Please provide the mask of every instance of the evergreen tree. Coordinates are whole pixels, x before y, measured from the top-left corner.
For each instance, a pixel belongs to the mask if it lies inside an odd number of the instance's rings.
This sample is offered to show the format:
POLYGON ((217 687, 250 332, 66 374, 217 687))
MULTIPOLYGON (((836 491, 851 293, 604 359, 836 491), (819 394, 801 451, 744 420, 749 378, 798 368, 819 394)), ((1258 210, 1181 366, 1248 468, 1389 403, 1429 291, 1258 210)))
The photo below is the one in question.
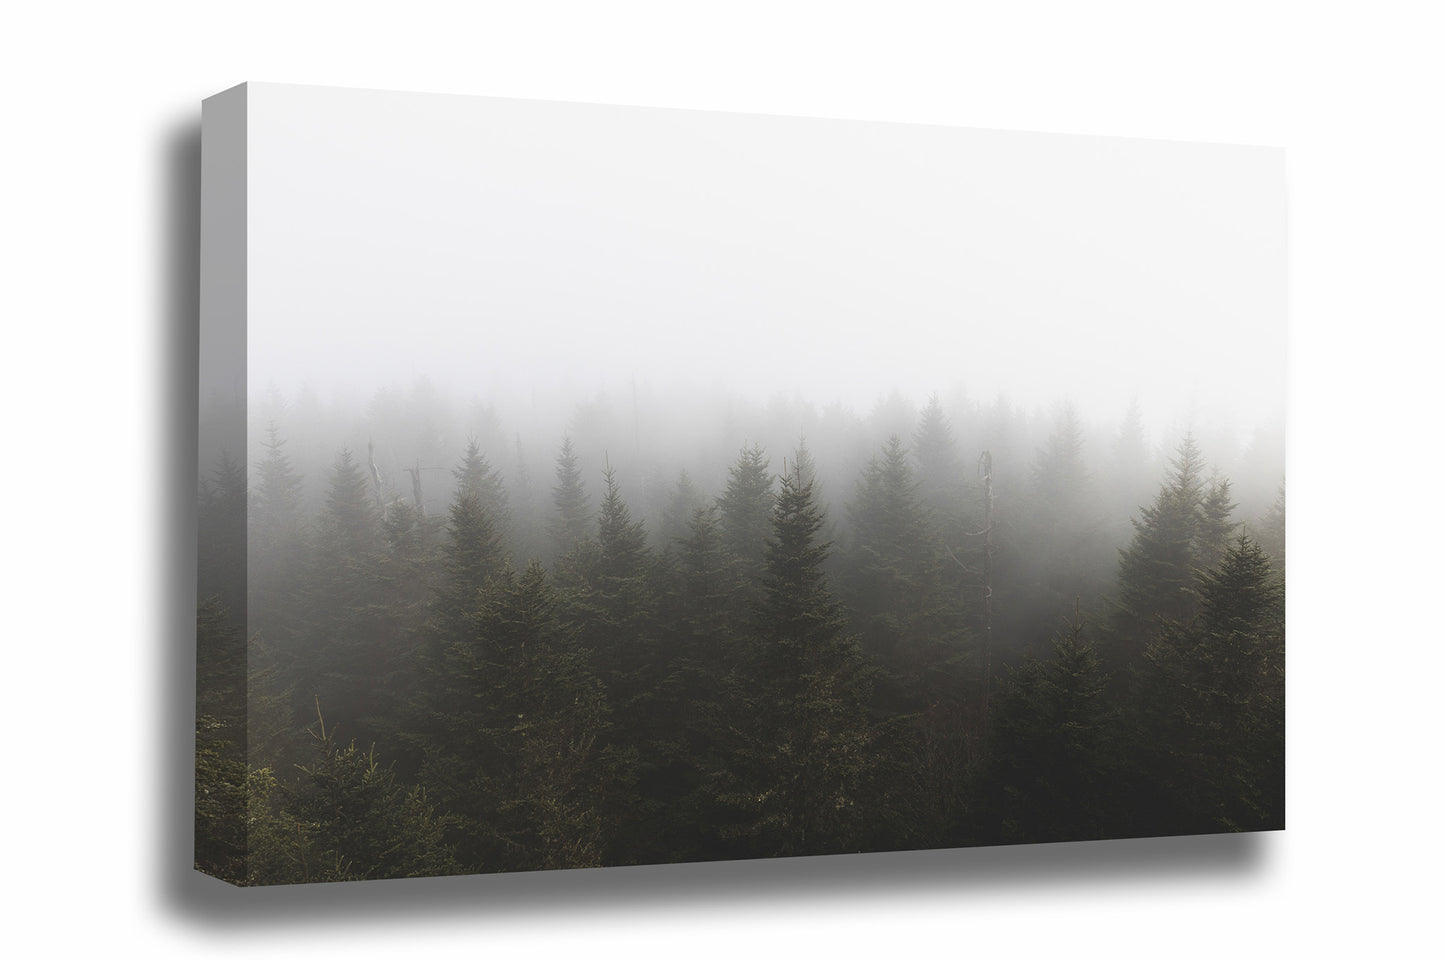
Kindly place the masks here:
POLYGON ((872 678, 856 639, 846 633, 846 621, 822 572, 831 545, 817 541, 825 519, 814 501, 812 487, 784 475, 773 512, 773 536, 766 550, 765 597, 758 609, 754 648, 740 680, 739 700, 746 706, 730 766, 731 781, 721 799, 738 811, 730 830, 752 855, 783 856, 856 850, 862 846, 861 792, 875 765, 874 734, 867 713, 872 678))
POLYGON ((1119 763, 1113 744, 1116 736, 1114 713, 1105 695, 1105 681, 1096 652, 1082 637, 1082 624, 1076 615, 1068 632, 1055 636, 1053 657, 1044 661, 1029 658, 1002 682, 990 710, 993 724, 984 782, 984 803, 976 836, 987 842, 1041 842, 1094 839, 1117 835, 1116 802, 1112 792, 1119 763))
POLYGON ((608 734, 608 713, 602 689, 586 664, 586 656, 557 620, 555 599, 540 564, 533 563, 520 576, 508 565, 487 581, 477 598, 468 633, 447 639, 426 663, 429 680, 417 710, 425 782, 432 784, 445 809, 455 816, 455 838, 460 862, 469 869, 493 871, 600 865, 606 839, 601 804, 619 791, 610 774, 615 767, 603 753, 608 734))
POLYGON ((1203 571, 1212 569, 1221 561, 1229 546, 1231 535, 1238 524, 1230 519, 1236 506, 1231 497, 1231 482, 1226 478, 1216 476, 1211 481, 1200 503, 1199 522, 1196 538, 1195 563, 1197 570, 1203 571))
POLYGON ((379 763, 373 749, 362 752, 353 741, 342 747, 334 729, 328 730, 318 710, 318 721, 313 731, 316 758, 300 770, 301 778, 293 788, 281 785, 267 767, 253 772, 249 780, 249 827, 253 848, 248 867, 247 884, 269 884, 434 876, 459 872, 444 838, 444 823, 422 790, 401 785, 390 768, 379 763))
POLYGON ((318 525, 317 544, 307 582, 305 610, 292 671, 295 679, 293 706, 294 725, 300 727, 318 695, 326 699, 338 720, 348 728, 367 713, 347 653, 369 640, 368 608, 373 599, 376 573, 382 550, 381 527, 368 491, 369 481, 348 449, 343 449, 333 465, 323 514, 318 525))
POLYGON ((268 425, 265 456, 257 465, 258 478, 248 547, 249 561, 248 591, 250 595, 248 633, 252 636, 255 656, 249 667, 253 673, 268 671, 278 676, 297 644, 296 632, 305 619, 303 590, 309 559, 309 542, 301 504, 302 479, 282 449, 285 444, 274 421, 268 425))
POLYGON ((449 521, 441 565, 441 580, 435 603, 433 628, 445 637, 456 637, 470 632, 469 618, 475 609, 478 595, 488 578, 499 571, 504 560, 504 550, 494 517, 474 492, 462 486, 457 492, 449 510, 449 521))
POLYGON ((937 532, 942 543, 957 549, 963 542, 966 532, 975 526, 970 523, 964 472, 951 428, 936 394, 931 396, 921 415, 912 439, 912 452, 918 467, 918 496, 929 517, 930 524, 937 532))
POLYGON ((477 441, 473 439, 469 442, 460 464, 453 471, 459 494, 468 494, 477 498, 481 507, 490 517, 500 539, 504 542, 509 538, 511 522, 508 494, 501 474, 491 465, 483 454, 477 441))
POLYGON ((1017 593, 1012 607, 1011 630, 1026 650, 1037 652, 1040 645, 1047 649, 1053 625, 1079 598, 1096 598, 1111 572, 1111 561, 1115 555, 1101 536, 1102 519, 1099 501, 1084 459, 1084 443, 1081 425, 1071 405, 1059 412, 1053 430, 1036 458, 1025 496, 1027 508, 1020 520, 1018 539, 1006 573, 1012 575, 1017 593))
POLYGON ((542 559, 548 555, 549 546, 547 541, 544 510, 539 493, 535 486, 520 434, 515 440, 515 461, 509 500, 514 506, 514 528, 515 556, 527 559, 542 559))
POLYGON ((1119 594, 1115 609, 1111 660, 1116 663, 1126 662, 1140 653, 1161 620, 1185 623, 1193 613, 1195 604, 1193 589, 1199 555, 1199 540, 1203 519, 1202 457, 1191 435, 1186 437, 1172 462, 1172 472, 1151 505, 1142 509, 1140 518, 1134 521, 1135 535, 1128 548, 1120 551, 1119 594))
POLYGON ((563 556, 572 550, 577 543, 590 536, 591 509, 578 461, 570 437, 565 437, 556 463, 557 486, 553 487, 553 497, 556 513, 550 526, 554 558, 563 556))
POLYGON ((895 715, 923 710, 951 693, 962 680, 956 668, 962 653, 963 612, 959 603, 960 586, 945 579, 944 556, 920 499, 907 452, 895 435, 871 461, 860 479, 849 512, 854 536, 847 569, 848 601, 865 650, 880 661, 886 672, 884 709, 895 715))
POLYGON ((669 549, 689 535, 691 523, 697 510, 704 505, 704 498, 685 469, 679 473, 673 492, 663 513, 661 527, 659 534, 663 549, 669 549))
POLYGON ((265 456, 257 465, 258 482, 255 509, 255 536, 267 548, 284 543, 301 524, 301 498, 303 479, 294 469, 289 458, 282 450, 287 442, 281 438, 277 424, 273 421, 267 426, 267 438, 262 444, 267 451, 265 456))
POLYGON ((1286 508, 1285 485, 1281 482, 1276 498, 1270 509, 1260 521, 1255 539, 1270 558, 1277 575, 1283 580, 1285 565, 1286 533, 1286 508))
POLYGON ((1148 833, 1192 833, 1283 828, 1284 776, 1284 633, 1283 590, 1260 546, 1242 535, 1229 547, 1219 567, 1200 576, 1198 589, 1199 615, 1190 625, 1168 629, 1148 648, 1141 674, 1142 707, 1134 737, 1137 775, 1153 815, 1148 833))
POLYGON ((745 576, 756 579, 761 573, 771 527, 773 506, 773 477, 768 471, 769 462, 760 446, 755 444, 743 448, 728 472, 728 482, 718 502, 725 546, 741 564, 745 576))

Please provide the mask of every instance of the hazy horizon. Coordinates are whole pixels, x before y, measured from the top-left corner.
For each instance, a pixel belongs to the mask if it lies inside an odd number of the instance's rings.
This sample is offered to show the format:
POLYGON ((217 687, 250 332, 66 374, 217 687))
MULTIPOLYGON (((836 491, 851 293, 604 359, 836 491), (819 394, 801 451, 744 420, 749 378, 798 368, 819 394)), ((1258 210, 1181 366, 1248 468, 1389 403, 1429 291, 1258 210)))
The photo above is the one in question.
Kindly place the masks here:
POLYGON ((623 405, 726 396, 765 407, 781 396, 823 408, 840 403, 864 418, 896 389, 915 408, 931 394, 988 406, 1000 395, 1036 417, 1067 399, 1090 422, 1117 423, 1136 400, 1156 439, 1189 424, 1246 439, 1257 429, 1276 431, 1284 416, 1285 234, 1282 150, 1261 148, 255 84, 249 86, 248 375, 253 406, 271 387, 292 398, 306 385, 325 401, 364 409, 378 389, 398 390, 424 377, 443 393, 476 398, 518 429, 556 424, 602 394, 623 405))

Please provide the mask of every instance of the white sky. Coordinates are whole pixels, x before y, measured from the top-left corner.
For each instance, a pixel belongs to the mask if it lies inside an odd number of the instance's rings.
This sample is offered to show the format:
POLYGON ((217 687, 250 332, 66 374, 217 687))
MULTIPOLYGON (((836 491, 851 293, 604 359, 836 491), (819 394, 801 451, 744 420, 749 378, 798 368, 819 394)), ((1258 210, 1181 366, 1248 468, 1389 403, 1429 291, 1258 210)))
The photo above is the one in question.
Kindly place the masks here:
POLYGON ((1088 415, 1117 418, 1135 396, 1155 420, 1198 412, 1244 425, 1281 418, 1285 393, 1285 196, 1283 151, 1263 148, 254 84, 249 99, 249 373, 253 398, 270 383, 289 393, 307 381, 324 395, 340 387, 361 396, 423 376, 510 409, 561 404, 636 380, 658 390, 714 384, 760 400, 782 390, 822 403, 840 399, 863 411, 893 386, 915 400, 962 385, 976 398, 1005 391, 1017 402, 1042 405, 1067 395, 1088 415))

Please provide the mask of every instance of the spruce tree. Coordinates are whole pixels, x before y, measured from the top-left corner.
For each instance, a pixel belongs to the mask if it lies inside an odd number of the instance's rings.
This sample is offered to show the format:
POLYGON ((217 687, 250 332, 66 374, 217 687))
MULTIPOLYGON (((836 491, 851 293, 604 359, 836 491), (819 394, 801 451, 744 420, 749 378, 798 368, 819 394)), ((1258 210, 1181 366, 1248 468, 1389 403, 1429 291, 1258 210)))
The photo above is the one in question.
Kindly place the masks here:
POLYGON ((1242 535, 1230 546, 1217 569, 1202 574, 1198 586, 1199 617, 1188 625, 1168 628, 1148 647, 1140 674, 1141 708, 1133 739, 1136 771, 1151 816, 1149 833, 1195 833, 1283 828, 1284 777, 1284 591, 1260 545, 1242 535))
POLYGON ((1213 569, 1223 558, 1230 544, 1231 535, 1238 524, 1230 519, 1237 505, 1231 500, 1231 482, 1226 478, 1216 476, 1211 481, 1200 502, 1199 523, 1196 535, 1195 566, 1201 572, 1213 569))
POLYGON ((1110 660, 1115 666, 1136 658, 1163 619, 1181 624, 1191 618, 1195 605, 1194 584, 1198 570, 1199 546, 1203 515, 1204 492, 1200 476, 1203 462, 1192 436, 1186 436, 1171 464, 1173 470, 1151 505, 1142 509, 1140 518, 1134 520, 1135 534, 1129 546, 1120 551, 1118 598, 1115 605, 1110 660))
POLYGON ((917 712, 945 697, 961 680, 955 667, 962 654, 964 614, 959 603, 960 587, 945 577, 945 556, 920 499, 907 452, 895 435, 871 461, 858 482, 854 500, 848 509, 854 540, 847 554, 846 578, 848 603, 865 651, 880 661, 885 671, 885 710, 896 714, 917 712))
POLYGON ((295 785, 280 783, 268 767, 253 771, 248 781, 249 805, 248 824, 252 847, 246 882, 253 885, 434 876, 459 872, 444 833, 445 823, 423 790, 401 785, 391 768, 377 759, 374 746, 362 751, 353 740, 342 743, 334 726, 329 730, 318 705, 318 719, 311 731, 315 742, 313 759, 302 767, 295 785))
POLYGON ((758 607, 751 655, 739 677, 738 698, 745 707, 730 764, 730 782, 720 799, 734 808, 737 816, 729 831, 752 856, 781 856, 850 851, 862 848, 862 792, 875 766, 874 733, 867 712, 873 677, 855 637, 847 634, 844 613, 830 591, 823 569, 831 545, 817 540, 825 518, 813 498, 812 486, 785 474, 775 500, 772 537, 765 556, 764 597, 758 607))
POLYGON ((375 597, 375 581, 383 546, 381 527, 369 490, 370 482, 349 450, 344 448, 335 460, 329 482, 325 508, 318 524, 316 545, 308 578, 304 620, 293 669, 295 678, 293 713, 298 727, 304 725, 318 695, 325 701, 336 722, 348 728, 366 713, 355 678, 348 668, 355 662, 350 653, 371 639, 368 608, 375 597))
POLYGON ((773 505, 773 477, 768 471, 769 462, 760 446, 755 444, 741 449, 735 463, 729 467, 727 486, 718 501, 725 546, 740 563, 745 577, 756 578, 761 574, 772 519, 773 505))
POLYGON ((553 490, 554 515, 550 524, 550 529, 554 559, 565 556, 580 542, 589 538, 591 531, 591 508, 577 457, 570 437, 564 437, 561 449, 557 458, 555 472, 557 483, 553 490))
POLYGON ((1009 673, 996 694, 991 710, 992 728, 976 837, 983 842, 1043 842, 1106 838, 1119 828, 1113 791, 1119 762, 1116 749, 1116 718, 1105 694, 1105 679, 1097 654, 1082 636, 1083 625, 1076 614, 1067 631, 1055 636, 1053 654, 1047 661, 1030 658, 1009 673))
POLYGON ((493 467, 482 453, 478 442, 474 439, 469 441, 461 462, 453 471, 458 494, 469 494, 477 498, 483 510, 489 514, 500 538, 505 542, 510 534, 511 520, 508 494, 501 474, 493 467))
POLYGON ((1270 559, 1277 576, 1283 580, 1285 565, 1286 537, 1286 503, 1285 486, 1282 481, 1275 501, 1257 525, 1255 538, 1270 559))

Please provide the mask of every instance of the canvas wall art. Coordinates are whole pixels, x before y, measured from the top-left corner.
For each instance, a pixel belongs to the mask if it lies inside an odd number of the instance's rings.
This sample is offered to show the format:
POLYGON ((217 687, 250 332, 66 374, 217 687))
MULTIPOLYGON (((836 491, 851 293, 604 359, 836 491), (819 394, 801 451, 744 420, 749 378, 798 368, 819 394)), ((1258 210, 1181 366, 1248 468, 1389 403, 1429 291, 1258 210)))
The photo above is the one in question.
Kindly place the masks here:
POLYGON ((1283 152, 1270 148, 247 83, 203 104, 195 869, 238 885, 284 884, 1282 829, 1284 825, 1285 213, 1283 152))

